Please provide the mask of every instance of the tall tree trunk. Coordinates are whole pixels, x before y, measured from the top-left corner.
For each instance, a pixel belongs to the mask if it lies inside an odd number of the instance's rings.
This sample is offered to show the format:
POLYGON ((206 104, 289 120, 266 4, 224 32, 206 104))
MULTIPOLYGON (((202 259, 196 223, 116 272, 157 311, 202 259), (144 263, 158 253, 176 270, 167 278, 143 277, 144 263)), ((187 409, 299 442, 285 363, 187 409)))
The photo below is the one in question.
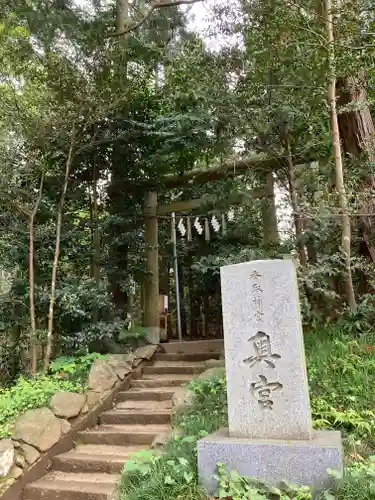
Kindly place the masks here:
POLYGON ((367 89, 368 84, 366 72, 362 69, 357 77, 350 76, 339 80, 337 85, 339 94, 338 103, 339 107, 345 107, 353 103, 358 104, 349 110, 344 109, 339 113, 338 118, 340 133, 344 150, 356 159, 365 154, 370 161, 375 161, 375 129, 374 124, 368 104, 367 89))
POLYGON ((69 151, 66 163, 65 176, 57 215, 55 249, 54 258, 52 269, 52 273, 50 299, 48 317, 48 321, 47 342, 43 366, 44 371, 45 373, 48 369, 52 353, 54 336, 53 335, 53 319, 55 299, 56 291, 57 271, 60 253, 60 245, 62 224, 63 210, 68 184, 72 162, 75 137, 75 127, 73 126, 69 151))
MULTIPOLYGON (((338 116, 339 128, 344 150, 355 159, 363 158, 373 163, 375 160, 375 129, 367 98, 367 90, 368 84, 366 72, 362 69, 357 77, 350 76, 342 79, 338 82, 338 90, 339 94, 338 105, 343 108, 338 116), (350 104, 350 109, 345 108, 350 104)), ((372 262, 375 262, 375 248, 373 240, 372 217, 364 217, 360 219, 360 229, 363 241, 360 252, 363 255, 370 256, 372 262)), ((373 213, 374 209, 373 194, 375 186, 375 177, 370 173, 363 179, 362 194, 364 198, 361 209, 361 213, 373 213)))
POLYGON ((92 278, 94 277, 94 229, 93 208, 93 201, 91 191, 91 185, 89 185, 89 191, 88 195, 90 223, 90 244, 91 254, 89 270, 89 277, 92 278))
POLYGON ((294 222, 295 224, 296 240, 299 256, 300 263, 303 267, 307 265, 307 260, 305 248, 303 238, 303 220, 301 217, 301 213, 299 204, 297 187, 296 183, 295 168, 293 160, 290 140, 288 137, 287 142, 288 166, 288 174, 289 186, 294 222))
POLYGON ((45 173, 42 171, 37 199, 29 218, 29 305, 30 315, 31 337, 31 374, 36 375, 38 356, 38 347, 36 329, 35 297, 35 287, 34 264, 34 226, 35 218, 41 202, 42 196, 45 173))
POLYGON ((336 105, 336 64, 335 55, 333 17, 332 12, 332 0, 325 0, 325 23, 327 35, 328 47, 328 58, 330 75, 330 79, 328 87, 328 99, 330 108, 332 145, 334 155, 336 184, 342 216, 342 239, 341 244, 345 262, 345 287, 347 300, 349 305, 353 311, 356 307, 356 301, 352 279, 351 264, 351 223, 348 211, 348 205, 344 181, 342 157, 338 119, 336 105))
POLYGON ((262 201, 263 234, 263 240, 265 245, 274 245, 278 244, 279 238, 278 232, 277 217, 274 189, 274 185, 273 172, 266 172, 263 176, 265 195, 262 201))
MULTIPOLYGON (((129 303, 131 302, 127 292, 122 289, 121 282, 125 280, 128 263, 128 258, 129 246, 127 242, 119 242, 118 234, 126 231, 123 223, 119 224, 117 222, 110 231, 108 249, 108 260, 110 267, 108 274, 109 290, 112 295, 117 313, 124 319, 127 317, 129 303)), ((123 214, 123 202, 124 192, 117 187, 123 182, 123 172, 119 167, 113 166, 111 173, 111 179, 108 191, 109 197, 109 211, 111 215, 123 214)), ((129 16, 129 4, 128 0, 116 0, 116 29, 117 33, 122 33, 128 24, 129 16)), ((121 35, 120 41, 124 50, 124 63, 120 69, 122 83, 126 83, 127 69, 127 60, 125 52, 126 35, 121 35)), ((114 147, 114 157, 118 153, 114 147)))
POLYGON ((100 281, 100 270, 101 252, 101 248, 99 226, 98 199, 98 177, 97 166, 94 162, 93 171, 93 176, 92 189, 93 193, 92 198, 92 211, 93 233, 93 252, 92 271, 92 275, 98 286, 100 281))
POLYGON ((158 344, 160 340, 160 327, 159 304, 159 270, 158 247, 158 230, 157 207, 157 193, 152 191, 145 194, 144 214, 145 218, 145 227, 144 240, 146 251, 146 273, 144 281, 145 289, 145 299, 144 326, 147 332, 147 338, 150 344, 158 344))

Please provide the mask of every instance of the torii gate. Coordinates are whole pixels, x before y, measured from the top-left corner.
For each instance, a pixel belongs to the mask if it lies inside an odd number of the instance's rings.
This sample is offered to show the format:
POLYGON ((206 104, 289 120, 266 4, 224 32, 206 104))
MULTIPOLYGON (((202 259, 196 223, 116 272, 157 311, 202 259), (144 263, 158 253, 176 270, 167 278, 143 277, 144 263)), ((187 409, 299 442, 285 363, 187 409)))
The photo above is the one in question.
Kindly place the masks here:
MULTIPOLYGON (((258 173, 265 180, 262 188, 257 189, 252 192, 252 197, 266 200, 262 208, 262 212, 265 244, 277 244, 279 238, 278 233, 273 173, 278 169, 287 165, 286 158, 278 159, 252 159, 232 160, 225 164, 206 169, 194 169, 178 176, 172 175, 166 176, 161 184, 170 189, 190 184, 196 185, 237 176, 242 175, 250 168, 258 173)), ((185 201, 181 201, 165 205, 157 205, 157 193, 149 182, 143 182, 139 185, 148 188, 145 198, 144 206, 145 228, 146 268, 144 283, 144 326, 147 332, 148 342, 155 344, 160 343, 159 283, 158 246, 158 216, 170 214, 174 212, 193 210, 206 202, 205 198, 194 199, 185 201)), ((307 163, 305 160, 295 159, 295 164, 307 163)))

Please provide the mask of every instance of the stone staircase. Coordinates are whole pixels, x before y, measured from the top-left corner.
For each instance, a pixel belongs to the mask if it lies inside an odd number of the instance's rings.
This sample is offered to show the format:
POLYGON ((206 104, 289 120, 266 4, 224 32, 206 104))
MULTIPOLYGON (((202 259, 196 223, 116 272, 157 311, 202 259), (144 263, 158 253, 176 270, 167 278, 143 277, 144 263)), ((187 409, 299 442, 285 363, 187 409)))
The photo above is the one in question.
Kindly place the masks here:
POLYGON ((117 393, 115 406, 112 410, 101 413, 99 426, 79 433, 74 450, 55 456, 52 461, 52 470, 44 477, 26 486, 23 492, 23 500, 114 500, 116 488, 122 466, 132 452, 150 447, 156 437, 171 430, 171 401, 176 388, 184 384, 192 378, 205 370, 204 360, 220 357, 221 342, 202 343, 198 342, 174 343, 163 345, 167 352, 157 354, 151 364, 145 367, 142 378, 133 380, 130 390, 117 393))

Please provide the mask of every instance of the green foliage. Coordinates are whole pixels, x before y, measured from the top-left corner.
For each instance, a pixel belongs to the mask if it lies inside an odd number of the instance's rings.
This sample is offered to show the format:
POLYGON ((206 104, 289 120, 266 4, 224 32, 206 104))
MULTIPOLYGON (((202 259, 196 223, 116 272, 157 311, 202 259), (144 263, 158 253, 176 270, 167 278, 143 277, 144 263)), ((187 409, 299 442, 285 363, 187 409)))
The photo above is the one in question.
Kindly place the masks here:
POLYGON ((324 399, 312 397, 312 410, 314 427, 318 429, 331 428, 336 428, 345 430, 348 433, 359 439, 368 438, 374 439, 375 435, 375 412, 370 410, 362 410, 357 411, 353 409, 336 408, 324 399))
POLYGON ((126 322, 123 320, 117 319, 110 322, 102 321, 91 323, 87 323, 81 331, 77 332, 71 332, 67 335, 62 336, 62 344, 64 348, 68 349, 85 350, 89 349, 91 345, 95 345, 96 342, 105 339, 117 341, 126 329, 126 322))
POLYGON ((199 432, 204 431, 208 433, 212 432, 227 424, 227 402, 226 381, 225 376, 201 380, 191 380, 187 386, 195 395, 194 404, 184 409, 181 413, 174 415, 174 425, 183 430, 186 435, 198 435, 199 432))
POLYGON ((122 472, 119 487, 119 498, 125 500, 153 500, 157 499, 170 500, 197 500, 206 498, 198 485, 196 467, 193 457, 186 458, 181 452, 180 446, 174 448, 175 454, 168 452, 162 455, 144 451, 139 452, 134 454, 132 458, 125 463, 122 472))
POLYGON ((321 497, 322 500, 373 500, 375 497, 375 457, 369 457, 369 460, 362 462, 353 462, 346 467, 343 478, 336 482, 335 487, 331 490, 324 493, 321 497))
POLYGON ((82 356, 60 356, 50 363, 49 372, 53 375, 58 375, 61 377, 67 378, 70 380, 85 382, 92 365, 95 360, 101 358, 106 357, 98 353, 90 353, 82 356))
POLYGON ((0 389, 0 438, 11 434, 12 424, 17 417, 29 409, 35 409, 44 406, 48 406, 51 398, 55 393, 60 391, 81 392, 85 391, 87 378, 89 372, 92 364, 95 360, 104 356, 97 353, 92 353, 82 356, 62 356, 52 361, 49 368, 48 375, 39 375, 34 378, 28 378, 21 376, 14 385, 9 388, 4 389, 0 389))
POLYGON ((146 341, 147 337, 147 331, 144 327, 140 326, 133 326, 131 323, 128 328, 122 329, 118 337, 119 342, 125 343, 133 348, 135 348, 146 341))
POLYGON ((340 328, 350 336, 353 336, 373 331, 375 320, 375 302, 373 294, 364 294, 357 303, 357 308, 354 312, 348 307, 345 308, 342 315, 339 319, 338 324, 340 328))
POLYGON ((317 428, 339 428, 352 435, 357 439, 375 439, 375 415, 372 394, 372 388, 375 383, 375 361, 373 355, 375 340, 373 335, 365 335, 355 340, 341 331, 339 326, 330 328, 313 330, 305 334, 307 357, 308 372, 314 422, 317 428))
POLYGON ((11 434, 12 426, 15 419, 29 409, 34 409, 49 405, 51 397, 58 391, 83 392, 85 388, 83 382, 66 379, 57 375, 50 376, 40 376, 30 379, 25 378, 21 376, 15 385, 8 389, 0 389, 0 438, 11 434))
POLYGON ((265 500, 270 499, 274 500, 278 499, 283 500, 308 500, 312 499, 312 494, 309 487, 300 487, 284 482, 280 486, 279 488, 270 486, 261 481, 241 476, 235 471, 228 471, 224 463, 217 464, 217 473, 215 477, 218 481, 218 490, 216 494, 217 498, 230 498, 233 500, 246 500, 251 498, 253 500, 265 500))

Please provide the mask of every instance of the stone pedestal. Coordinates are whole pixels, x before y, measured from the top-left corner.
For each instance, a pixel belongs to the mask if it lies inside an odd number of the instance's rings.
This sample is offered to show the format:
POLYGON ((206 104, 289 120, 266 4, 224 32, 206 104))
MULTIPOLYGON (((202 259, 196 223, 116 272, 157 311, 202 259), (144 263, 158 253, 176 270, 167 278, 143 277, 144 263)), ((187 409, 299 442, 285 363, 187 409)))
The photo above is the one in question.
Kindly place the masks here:
POLYGON ((313 433, 307 378, 297 282, 295 267, 292 260, 268 260, 250 262, 221 268, 221 279, 224 335, 228 399, 228 414, 229 430, 205 438, 198 443, 198 462, 201 481, 213 493, 215 482, 212 477, 218 462, 223 462, 242 475, 256 477, 275 483, 282 480, 317 487, 328 481, 327 468, 341 470, 341 441, 339 432, 313 433))
POLYGON ((228 470, 234 470, 243 476, 262 479, 273 485, 277 486, 282 480, 302 485, 311 485, 316 490, 329 487, 332 479, 327 475, 328 468, 342 472, 342 457, 341 434, 336 431, 314 431, 311 439, 290 441, 258 439, 235 438, 229 437, 228 429, 223 429, 198 441, 198 466, 201 482, 211 495, 217 491, 217 481, 213 477, 216 472, 217 462, 225 463, 228 470))

